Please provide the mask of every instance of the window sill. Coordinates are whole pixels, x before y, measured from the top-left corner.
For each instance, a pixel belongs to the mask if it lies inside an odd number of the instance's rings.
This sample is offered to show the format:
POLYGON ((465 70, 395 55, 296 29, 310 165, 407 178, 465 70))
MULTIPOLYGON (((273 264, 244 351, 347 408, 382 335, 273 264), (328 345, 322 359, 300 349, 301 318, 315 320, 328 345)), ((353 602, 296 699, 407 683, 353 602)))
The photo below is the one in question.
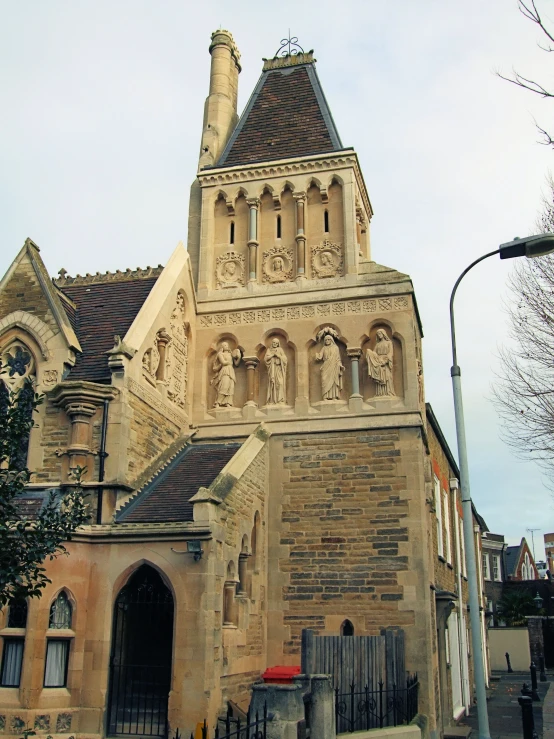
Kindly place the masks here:
POLYGON ((0 636, 16 636, 25 637, 26 633, 26 629, 24 628, 7 627, 0 630, 0 636))
POLYGON ((55 629, 49 628, 46 632, 46 638, 75 638, 75 631, 71 629, 55 629))
POLYGON ((70 697, 71 693, 67 687, 53 687, 43 686, 41 691, 47 691, 49 697, 54 696, 66 696, 70 697))

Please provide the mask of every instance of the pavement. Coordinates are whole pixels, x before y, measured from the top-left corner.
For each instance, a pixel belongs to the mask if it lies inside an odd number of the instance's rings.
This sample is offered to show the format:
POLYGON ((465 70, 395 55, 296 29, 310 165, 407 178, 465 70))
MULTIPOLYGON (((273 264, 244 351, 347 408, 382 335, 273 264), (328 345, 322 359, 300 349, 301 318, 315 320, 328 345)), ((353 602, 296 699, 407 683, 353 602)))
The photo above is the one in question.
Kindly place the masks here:
MULTIPOLYGON (((488 708, 491 739, 522 739, 523 735, 521 712, 521 708, 518 703, 518 698, 521 694, 521 689, 524 682, 530 684, 530 672, 520 673, 515 672, 510 674, 504 673, 493 673, 493 679, 490 684, 488 708)), ((541 700, 533 703, 535 726, 535 730, 539 739, 554 739, 554 674, 547 674, 549 682, 538 682, 538 693, 541 700)), ((470 715, 464 718, 459 724, 472 727, 471 739, 478 739, 478 724, 476 707, 471 707, 470 715)))

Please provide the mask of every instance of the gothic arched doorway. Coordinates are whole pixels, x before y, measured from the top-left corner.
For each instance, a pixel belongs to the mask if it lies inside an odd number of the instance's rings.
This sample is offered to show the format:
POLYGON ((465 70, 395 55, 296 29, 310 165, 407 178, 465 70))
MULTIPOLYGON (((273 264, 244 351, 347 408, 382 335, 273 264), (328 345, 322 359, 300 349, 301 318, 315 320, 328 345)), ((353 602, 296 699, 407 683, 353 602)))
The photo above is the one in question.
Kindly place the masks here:
POLYGON ((124 734, 166 737, 167 723, 168 697, 171 685, 173 626, 174 607, 172 594, 157 572, 149 565, 142 565, 132 576, 120 592, 114 606, 108 709, 108 735, 124 734))

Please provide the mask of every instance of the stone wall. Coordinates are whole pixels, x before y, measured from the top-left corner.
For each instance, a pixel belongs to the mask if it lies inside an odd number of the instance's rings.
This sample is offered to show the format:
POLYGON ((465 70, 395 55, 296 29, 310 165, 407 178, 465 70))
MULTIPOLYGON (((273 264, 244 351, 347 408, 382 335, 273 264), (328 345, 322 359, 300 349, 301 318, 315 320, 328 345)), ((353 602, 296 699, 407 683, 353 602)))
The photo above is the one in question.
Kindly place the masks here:
POLYGON ((130 424, 130 444, 128 452, 128 481, 132 484, 148 466, 164 452, 181 434, 179 428, 160 413, 134 394, 128 393, 129 405, 133 414, 130 424))
POLYGON ((383 627, 394 625, 403 626, 413 623, 413 612, 399 610, 398 604, 404 597, 397 573, 408 569, 409 561, 404 543, 408 541, 406 479, 397 469, 401 454, 398 430, 378 430, 355 433, 334 433, 285 437, 283 462, 289 478, 283 484, 281 545, 287 545, 288 555, 279 560, 279 570, 287 575, 282 595, 287 608, 284 620, 291 632, 284 648, 286 654, 299 654, 302 627, 320 632, 324 628, 326 616, 339 613, 354 622, 358 629, 355 633, 378 634, 383 627))
POLYGON ((15 309, 25 311, 39 318, 47 324, 54 334, 59 334, 59 327, 51 311, 46 297, 43 291, 32 264, 26 255, 20 262, 16 270, 0 294, 0 317, 5 317, 15 309))

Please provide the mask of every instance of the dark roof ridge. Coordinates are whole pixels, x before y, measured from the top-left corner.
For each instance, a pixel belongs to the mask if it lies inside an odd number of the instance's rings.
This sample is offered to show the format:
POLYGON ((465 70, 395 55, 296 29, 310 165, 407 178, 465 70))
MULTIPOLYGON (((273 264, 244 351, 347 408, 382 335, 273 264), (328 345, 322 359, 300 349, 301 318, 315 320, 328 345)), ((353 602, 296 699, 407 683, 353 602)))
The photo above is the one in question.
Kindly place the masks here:
POLYGON ((59 277, 51 279, 55 286, 61 289, 70 285, 83 285, 107 283, 127 281, 141 279, 146 279, 160 276, 164 266, 160 264, 156 267, 150 267, 142 268, 138 267, 133 270, 128 267, 125 271, 117 270, 113 273, 109 271, 103 273, 97 272, 93 275, 87 272, 84 276, 79 274, 74 277, 70 276, 62 267, 59 272, 59 277))

